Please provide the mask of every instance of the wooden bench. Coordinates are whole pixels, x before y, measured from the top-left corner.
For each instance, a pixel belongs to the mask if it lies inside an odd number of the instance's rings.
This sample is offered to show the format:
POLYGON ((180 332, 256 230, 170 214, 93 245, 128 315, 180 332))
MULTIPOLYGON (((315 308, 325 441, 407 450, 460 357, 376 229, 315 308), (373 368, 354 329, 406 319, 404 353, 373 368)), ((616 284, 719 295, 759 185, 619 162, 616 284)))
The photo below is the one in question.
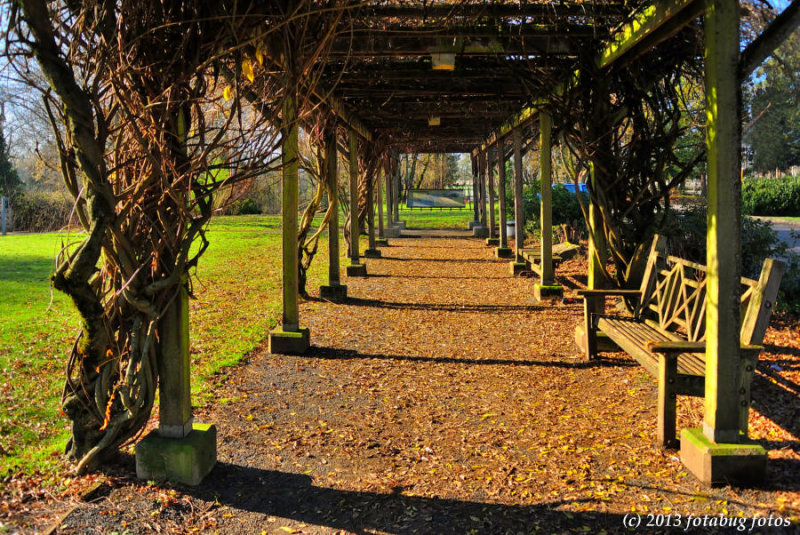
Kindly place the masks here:
MULTIPOLYGON (((657 439, 663 447, 676 447, 676 395, 705 396, 705 350, 706 266, 665 254, 665 239, 656 235, 651 248, 640 290, 585 290, 577 292, 584 297, 584 314, 585 350, 589 359, 595 358, 598 350, 597 335, 600 331, 640 363, 647 371, 658 379, 658 406, 657 439), (634 305, 630 318, 604 314, 604 298, 615 296, 624 298, 634 305)), ((764 335, 767 328, 785 266, 781 261, 766 259, 758 281, 742 277, 742 316, 740 332, 741 351, 739 401, 741 431, 747 432, 750 398, 750 387, 764 335)))
MULTIPOLYGON (((552 245, 552 256, 554 268, 562 261, 566 260, 576 255, 580 249, 579 245, 566 242, 552 245)), ((521 255, 530 266, 530 269, 541 276, 541 270, 540 266, 541 258, 541 247, 534 247, 532 248, 525 248, 521 250, 521 255)))

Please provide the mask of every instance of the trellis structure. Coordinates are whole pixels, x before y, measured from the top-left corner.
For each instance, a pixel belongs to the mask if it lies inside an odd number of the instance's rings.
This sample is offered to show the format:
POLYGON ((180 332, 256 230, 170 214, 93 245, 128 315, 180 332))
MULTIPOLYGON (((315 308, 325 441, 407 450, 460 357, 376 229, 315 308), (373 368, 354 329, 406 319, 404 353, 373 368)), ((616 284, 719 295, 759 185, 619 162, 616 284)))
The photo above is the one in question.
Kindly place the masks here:
MULTIPOLYGON (((358 244, 361 218, 368 216, 371 252, 375 247, 372 200, 380 167, 386 174, 387 219, 379 218, 385 237, 391 237, 402 224, 398 217, 398 152, 471 152, 477 209, 473 223, 475 234, 494 238, 493 194, 493 167, 503 173, 508 155, 514 159, 515 219, 523 229, 521 154, 538 146, 542 176, 542 227, 550 220, 550 141, 567 126, 563 107, 580 97, 591 143, 586 155, 596 188, 613 165, 601 148, 610 135, 603 115, 613 98, 604 81, 610 71, 625 68, 647 54, 647 75, 654 79, 671 74, 675 62, 660 63, 660 54, 696 58, 703 52, 697 43, 704 41, 707 128, 709 225, 706 330, 707 375, 703 429, 684 431, 680 454, 690 470, 705 483, 754 474, 747 471, 764 459, 765 451, 740 434, 736 393, 739 346, 740 209, 739 158, 739 73, 752 65, 788 28, 797 27, 797 1, 740 61, 738 2, 731 0, 623 0, 563 2, 441 0, 421 1, 290 0, 274 1, 254 0, 229 6, 224 1, 200 16, 191 9, 193 2, 172 2, 154 34, 198 20, 224 19, 231 22, 196 34, 201 42, 187 58, 201 78, 223 73, 240 95, 253 102, 269 101, 275 124, 280 128, 283 165, 283 322, 269 337, 272 352, 301 353, 308 348, 312 334, 303 327, 297 304, 297 176, 298 125, 323 124, 328 191, 335 208, 336 147, 346 147, 350 164, 349 276, 365 275, 358 244), (336 135, 346 129, 347 140, 336 135)), ((173 330, 162 338, 158 352, 162 429, 137 445, 137 464, 141 477, 165 477, 197 484, 214 464, 214 429, 192 424, 188 385, 188 326, 185 279, 169 279, 181 288, 166 312, 156 313, 156 328, 173 330)), ((26 26, 34 29, 29 45, 40 60, 55 92, 67 103, 67 120, 84 117, 69 114, 73 87, 63 83, 48 32, 46 0, 18 0, 26 26)), ((595 202, 590 208, 590 288, 602 286, 603 220, 595 202)), ((335 298, 346 296, 338 269, 338 222, 335 210, 330 220, 330 279, 322 294, 335 298)), ((163 122, 169 140, 185 150, 188 107, 163 122)), ((553 285, 549 236, 546 231, 542 238, 541 287, 553 285)), ((94 181, 113 180, 115 176, 89 151, 94 160, 80 160, 82 172, 98 171, 94 181)), ((81 129, 71 129, 79 160, 87 153, 81 129)), ((501 211, 499 246, 506 250, 505 214, 501 211)), ((100 1, 90 18, 114 9, 100 1)), ((173 74, 166 70, 152 74, 158 80, 173 74)), ((516 250, 522 249, 521 232, 517 232, 516 250)), ((74 3, 64 3, 64 10, 76 10, 74 3)), ((103 439, 100 425, 89 422, 103 439)), ((91 120, 78 124, 92 130, 91 120)))

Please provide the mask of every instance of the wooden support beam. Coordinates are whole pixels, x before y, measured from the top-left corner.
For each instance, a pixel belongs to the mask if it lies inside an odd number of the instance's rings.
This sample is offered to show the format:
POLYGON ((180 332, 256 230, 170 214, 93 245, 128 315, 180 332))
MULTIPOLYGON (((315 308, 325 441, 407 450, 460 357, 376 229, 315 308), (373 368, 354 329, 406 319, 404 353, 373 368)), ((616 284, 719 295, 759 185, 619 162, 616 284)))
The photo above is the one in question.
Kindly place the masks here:
MULTIPOLYGON (((377 205, 378 227, 378 238, 382 240, 385 239, 384 230, 384 213, 382 189, 382 182, 380 179, 376 179, 375 183, 377 196, 377 205)), ((384 173, 387 173, 386 167, 384 167, 384 173)), ((388 162, 388 159, 384 159, 384 162, 388 162)))
POLYGON ((479 186, 480 194, 480 220, 483 227, 487 226, 487 191, 486 184, 487 154, 484 150, 478 153, 479 186))
POLYGON ((297 240, 298 222, 298 174, 299 164, 297 111, 295 98, 286 97, 283 104, 282 125, 283 144, 282 149, 282 288, 283 293, 282 324, 283 331, 290 332, 298 331, 299 327, 298 292, 298 244, 297 240))
POLYGON ((488 208, 489 230, 489 238, 495 238, 495 195, 494 186, 493 169, 492 169, 494 161, 490 156, 491 152, 487 150, 487 177, 488 199, 488 208))
POLYGON ((338 168, 338 163, 336 127, 335 123, 327 128, 325 132, 326 168, 326 179, 329 207, 331 214, 329 221, 328 236, 329 264, 329 286, 336 286, 340 284, 340 263, 339 259, 340 251, 339 241, 338 190, 337 184, 338 168))
POLYGON ((638 54, 651 48, 673 35, 681 28, 701 15, 705 8, 705 2, 701 0, 658 0, 644 7, 636 14, 632 20, 617 31, 611 41, 600 53, 596 59, 596 66, 603 69, 627 55, 638 54), (679 23, 670 24, 675 18, 679 23))
POLYGON ((479 195, 479 184, 478 159, 472 155, 470 156, 472 176, 472 196, 471 194, 473 209, 473 225, 479 224, 480 220, 480 212, 478 199, 479 195))
POLYGON ((741 215, 740 148, 740 89, 738 73, 739 59, 739 4, 732 0, 710 0, 708 13, 705 20, 706 43, 705 60, 705 92, 707 96, 707 120, 706 137, 708 165, 708 216, 707 259, 706 362, 705 401, 703 433, 709 440, 719 443, 739 443, 738 372, 740 361, 740 328, 741 215))
MULTIPOLYGON (((702 14, 705 8, 705 0, 654 0, 654 2, 642 8, 637 16, 630 22, 619 28, 614 37, 596 56, 595 63, 599 68, 605 68, 624 58, 638 55, 673 35, 683 27, 702 14)), ((506 121, 501 127, 491 134, 477 150, 481 150, 496 143, 498 139, 506 136, 515 128, 532 121, 535 117, 540 106, 548 103, 537 101, 525 107, 506 121)), ((578 82, 578 76, 575 72, 571 78, 555 90, 559 95, 574 87, 578 82)))
POLYGON ((540 247, 541 254, 540 263, 540 282, 542 286, 552 286, 554 279, 552 251, 552 204, 551 141, 552 119, 550 113, 546 110, 542 110, 539 114, 540 127, 539 132, 540 136, 539 151, 540 180, 541 190, 540 219, 541 234, 540 247))
POLYGON ((800 25, 800 2, 794 1, 768 25, 766 29, 742 52, 739 67, 739 79, 744 79, 780 46, 800 25))
POLYGON ((522 144, 522 130, 518 128, 512 131, 514 166, 514 202, 515 224, 515 263, 522 263, 525 261, 522 255, 522 251, 524 244, 524 233, 525 226, 523 188, 522 144))
POLYGON ((499 245, 500 248, 507 248, 508 244, 506 222, 506 181, 505 177, 506 155, 503 142, 497 145, 497 162, 498 183, 499 217, 499 236, 500 240, 499 245))
POLYGON ((349 131, 349 182, 350 204, 350 254, 351 264, 360 264, 359 242, 358 207, 359 202, 358 187, 358 141, 356 131, 351 128, 349 131))

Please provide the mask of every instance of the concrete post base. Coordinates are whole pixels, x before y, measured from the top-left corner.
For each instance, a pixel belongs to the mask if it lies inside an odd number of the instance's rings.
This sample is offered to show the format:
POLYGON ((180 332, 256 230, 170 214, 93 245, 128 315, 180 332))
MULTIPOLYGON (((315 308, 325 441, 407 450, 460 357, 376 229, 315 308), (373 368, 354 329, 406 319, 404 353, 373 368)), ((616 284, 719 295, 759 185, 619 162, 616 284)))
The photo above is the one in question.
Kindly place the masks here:
POLYGON ((269 333, 268 340, 268 352, 275 354, 302 354, 310 347, 310 332, 308 328, 301 328, 296 331, 284 331, 279 327, 269 333))
POLYGON ((381 256, 381 252, 380 250, 376 248, 377 249, 366 249, 364 252, 364 257, 369 258, 380 258, 381 256))
POLYGON ((395 226, 400 230, 405 230, 406 228, 406 221, 402 220, 400 220, 395 222, 395 226))
POLYGON ((366 277, 367 273, 366 264, 351 264, 346 267, 346 275, 349 277, 366 277))
POLYGON ((766 475, 767 459, 767 452, 761 445, 747 439, 743 438, 743 442, 734 444, 722 444, 713 442, 707 438, 701 428, 687 428, 682 430, 681 435, 680 457, 682 462, 695 477, 702 483, 706 485, 745 484, 761 483, 766 475))
POLYGON ((513 277, 525 271, 530 271, 529 266, 524 262, 517 262, 513 261, 509 263, 510 269, 510 273, 513 277))
POLYGON ((400 236, 400 232, 398 228, 396 227, 391 226, 389 227, 385 227, 384 230, 384 234, 385 238, 396 238, 400 236))
POLYGON ((468 223, 468 230, 473 230, 475 227, 480 226, 480 221, 471 221, 469 222, 468 223))
POLYGON ((388 239, 386 238, 377 238, 376 241, 376 245, 379 246, 386 247, 384 246, 389 246, 388 239))
POLYGON ((498 258, 510 258, 514 256, 511 248, 507 247, 497 247, 495 251, 495 256, 498 258))
POLYGON ((337 285, 326 285, 320 286, 320 297, 326 299, 333 301, 338 301, 343 300, 347 298, 347 285, 335 284, 337 285))
POLYGON ((212 424, 204 424, 194 423, 191 432, 182 438, 167 438, 160 436, 157 430, 151 432, 135 446, 135 453, 137 478, 144 480, 164 481, 193 486, 200 484, 204 477, 209 474, 216 462, 216 426, 212 424))
POLYGON ((563 296, 563 287, 556 285, 548 285, 534 284, 534 296, 537 301, 545 299, 559 298, 563 296))
POLYGON ((499 238, 487 238, 486 241, 486 245, 489 246, 498 246, 499 244, 499 238))
POLYGON ((489 231, 488 227, 486 226, 481 225, 477 225, 473 227, 473 237, 482 238, 488 237, 489 231))

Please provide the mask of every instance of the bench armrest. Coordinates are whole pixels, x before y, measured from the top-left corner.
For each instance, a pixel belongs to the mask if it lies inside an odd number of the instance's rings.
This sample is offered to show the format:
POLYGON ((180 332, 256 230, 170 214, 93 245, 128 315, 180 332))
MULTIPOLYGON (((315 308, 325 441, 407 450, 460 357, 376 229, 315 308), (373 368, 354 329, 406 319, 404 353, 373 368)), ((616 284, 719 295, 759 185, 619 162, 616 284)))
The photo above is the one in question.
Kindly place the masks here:
POLYGON ((637 297, 641 296, 641 290, 621 289, 588 289, 586 290, 578 290, 577 294, 586 297, 611 297, 615 296, 628 297, 637 297))
MULTIPOLYGON (((654 353, 672 354, 683 353, 704 353, 706 349, 706 342, 670 341, 647 341, 645 344, 646 349, 654 353)), ((739 349, 743 352, 759 353, 763 348, 763 346, 753 345, 742 345, 739 349)))

